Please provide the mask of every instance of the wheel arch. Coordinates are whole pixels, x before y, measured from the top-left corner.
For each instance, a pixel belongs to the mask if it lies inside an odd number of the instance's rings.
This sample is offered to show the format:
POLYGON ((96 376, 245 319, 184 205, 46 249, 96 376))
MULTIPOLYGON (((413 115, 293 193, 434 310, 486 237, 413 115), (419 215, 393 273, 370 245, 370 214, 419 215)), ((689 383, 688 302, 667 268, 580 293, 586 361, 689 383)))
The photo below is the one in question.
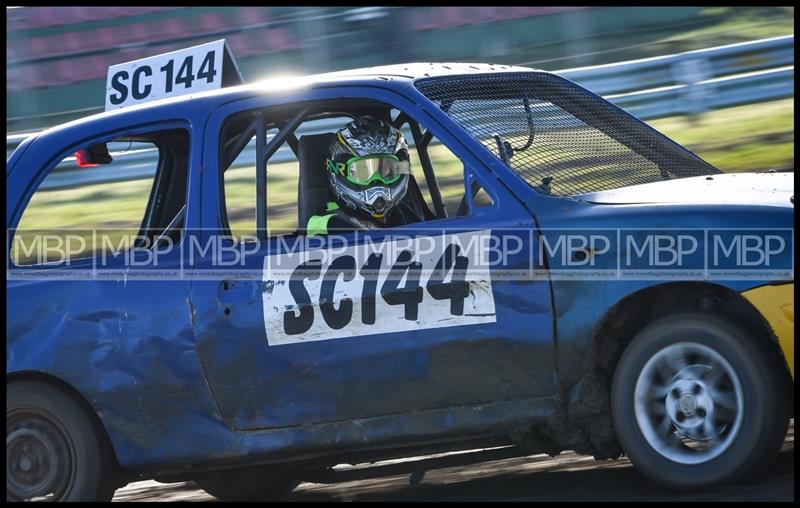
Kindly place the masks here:
POLYGON ((748 336, 761 338, 763 344, 770 344, 786 366, 786 360, 780 347, 777 338, 766 320, 752 304, 738 292, 719 284, 697 281, 699 282, 681 282, 661 284, 641 289, 622 298, 605 313, 595 329, 589 350, 595 350, 591 355, 587 354, 583 365, 602 369, 612 376, 615 368, 623 351, 637 333, 649 323, 659 318, 676 312, 691 311, 708 312, 725 318, 745 328, 748 332, 748 336))
POLYGON ((649 286, 628 294, 609 307, 592 331, 580 362, 582 375, 574 382, 562 384, 557 403, 559 407, 549 426, 561 449, 572 449, 579 453, 593 454, 597 459, 616 458, 623 452, 614 432, 610 409, 610 393, 616 367, 624 350, 640 330, 658 318, 674 313, 691 311, 707 312, 730 320, 745 328, 749 337, 763 337, 762 341, 778 355, 786 371, 786 381, 791 384, 789 372, 777 339, 766 321, 753 305, 737 292, 725 286, 707 281, 667 283, 649 286))

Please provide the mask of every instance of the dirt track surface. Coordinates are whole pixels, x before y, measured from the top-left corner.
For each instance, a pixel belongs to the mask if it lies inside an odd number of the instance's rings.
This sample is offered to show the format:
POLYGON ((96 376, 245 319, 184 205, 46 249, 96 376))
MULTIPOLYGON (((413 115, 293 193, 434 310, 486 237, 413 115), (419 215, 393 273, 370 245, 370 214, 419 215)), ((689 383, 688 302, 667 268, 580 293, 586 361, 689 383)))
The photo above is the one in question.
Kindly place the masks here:
MULTIPOLYGON (((791 424, 780 455, 764 475, 754 480, 693 493, 675 493, 659 487, 640 475, 626 458, 610 461, 596 461, 592 458, 565 452, 556 457, 538 455, 487 462, 464 466, 428 471, 418 485, 410 486, 408 474, 375 479, 333 484, 302 483, 289 495, 289 501, 585 501, 794 501, 794 449, 793 428, 791 424)), ((131 483, 116 493, 113 501, 217 501, 191 483, 162 484, 154 481, 131 483)))

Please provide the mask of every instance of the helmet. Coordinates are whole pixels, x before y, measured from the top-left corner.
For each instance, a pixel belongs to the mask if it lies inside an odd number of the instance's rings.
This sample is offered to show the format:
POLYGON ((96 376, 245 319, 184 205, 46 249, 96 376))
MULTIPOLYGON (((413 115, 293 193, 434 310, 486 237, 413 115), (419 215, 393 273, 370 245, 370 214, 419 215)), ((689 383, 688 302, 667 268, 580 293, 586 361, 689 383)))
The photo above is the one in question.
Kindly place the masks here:
POLYGON ((376 218, 381 218, 397 204, 405 196, 411 169, 407 144, 401 132, 386 122, 370 116, 363 116, 357 118, 338 131, 329 149, 329 157, 326 161, 330 186, 339 201, 351 208, 365 212, 376 218))

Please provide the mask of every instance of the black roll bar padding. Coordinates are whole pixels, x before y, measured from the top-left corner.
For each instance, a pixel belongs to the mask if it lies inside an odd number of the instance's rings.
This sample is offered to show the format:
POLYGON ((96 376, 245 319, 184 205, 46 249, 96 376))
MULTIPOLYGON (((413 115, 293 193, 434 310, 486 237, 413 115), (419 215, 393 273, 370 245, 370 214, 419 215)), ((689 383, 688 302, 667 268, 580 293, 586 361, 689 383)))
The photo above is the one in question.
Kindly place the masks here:
MULTIPOLYGON (((247 145, 250 141, 250 137, 243 134, 235 138, 231 139, 223 149, 222 154, 223 158, 221 166, 223 171, 227 171, 235 159, 247 145)), ((255 130, 259 115, 254 114, 252 120, 242 132, 244 133, 248 133, 255 130)), ((227 135, 227 129, 230 129, 232 126, 225 127, 227 135)))
POLYGON ((262 111, 258 113, 258 121, 256 129, 256 223, 257 237, 261 240, 266 240, 266 215, 267 197, 266 193, 267 161, 280 147, 284 142, 288 142, 293 151, 297 154, 297 139, 293 133, 306 116, 308 108, 303 108, 282 125, 278 133, 270 142, 266 144, 266 130, 262 111))
POLYGON ((436 214, 440 218, 447 218, 447 212, 445 208, 441 194, 439 185, 434 172, 432 166, 427 150, 427 144, 430 140, 425 141, 425 136, 431 133, 427 132, 423 137, 419 124, 410 118, 408 122, 414 138, 420 160, 436 214))
POLYGON ((427 131, 422 135, 421 142, 423 147, 427 152, 427 148, 429 144, 433 137, 433 135, 429 130, 425 130, 427 131))
POLYGON ((299 142, 294 132, 292 132, 287 135, 287 142, 294 154, 299 160, 299 142))
POLYGON ((257 113, 256 138, 256 235, 259 240, 266 240, 266 162, 268 158, 266 151, 266 128, 264 123, 263 112, 257 113))
POLYGON ((401 111, 397 117, 393 122, 391 122, 392 126, 397 129, 400 130, 400 129, 404 123, 410 122, 410 118, 406 113, 401 111))
POLYGON ((304 119, 309 108, 303 108, 286 122, 281 127, 279 131, 266 147, 266 158, 269 159, 288 138, 290 135, 294 136, 294 132, 296 129, 304 119))

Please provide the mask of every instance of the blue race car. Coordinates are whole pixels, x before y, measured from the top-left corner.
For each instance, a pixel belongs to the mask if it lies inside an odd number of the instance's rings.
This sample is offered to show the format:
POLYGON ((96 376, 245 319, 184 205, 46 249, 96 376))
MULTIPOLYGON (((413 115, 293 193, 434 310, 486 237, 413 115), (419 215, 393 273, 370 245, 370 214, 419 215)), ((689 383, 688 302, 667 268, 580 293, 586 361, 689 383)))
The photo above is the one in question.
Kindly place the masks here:
MULTIPOLYGON (((408 64, 204 89, 181 85, 182 96, 169 95, 182 66, 141 65, 109 75, 109 111, 46 130, 23 141, 7 163, 7 499, 110 500, 117 488, 142 478, 167 482, 192 480, 218 499, 268 499, 286 494, 303 480, 337 481, 334 465, 481 448, 510 456, 570 450, 604 459, 627 455, 644 475, 671 488, 692 489, 733 481, 763 470, 782 445, 793 405, 793 185, 791 173, 725 174, 599 96, 555 74, 526 68, 478 64, 408 64), (418 223, 310 235, 309 218, 331 212, 325 153, 340 126, 363 114, 382 119, 408 135, 411 166, 408 194, 421 212, 418 223), (90 232, 61 229, 58 215, 26 226, 26 217, 61 161, 78 162, 73 178, 103 173, 121 145, 153 147, 152 187, 131 242, 113 250, 121 236, 112 224, 90 232), (85 242, 65 257, 39 256, 28 241, 51 237, 85 242), (236 171, 244 172, 249 207, 234 211, 236 171), (296 173, 279 171, 277 160, 296 160, 296 173)), ((204 58, 194 81, 219 85, 221 53, 204 58)), ((139 180, 121 180, 130 190, 139 180)), ((103 212, 113 217, 115 200, 103 212)))

